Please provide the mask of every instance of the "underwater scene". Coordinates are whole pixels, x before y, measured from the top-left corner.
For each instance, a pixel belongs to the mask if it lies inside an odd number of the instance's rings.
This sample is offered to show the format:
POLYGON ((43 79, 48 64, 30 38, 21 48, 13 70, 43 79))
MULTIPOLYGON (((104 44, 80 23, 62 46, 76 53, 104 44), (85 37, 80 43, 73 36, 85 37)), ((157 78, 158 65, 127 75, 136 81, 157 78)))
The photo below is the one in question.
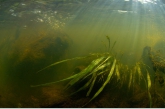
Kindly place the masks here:
POLYGON ((0 0, 0 108, 83 108, 81 107, 90 108, 161 108, 165 107, 165 32, 165 0, 0 0))

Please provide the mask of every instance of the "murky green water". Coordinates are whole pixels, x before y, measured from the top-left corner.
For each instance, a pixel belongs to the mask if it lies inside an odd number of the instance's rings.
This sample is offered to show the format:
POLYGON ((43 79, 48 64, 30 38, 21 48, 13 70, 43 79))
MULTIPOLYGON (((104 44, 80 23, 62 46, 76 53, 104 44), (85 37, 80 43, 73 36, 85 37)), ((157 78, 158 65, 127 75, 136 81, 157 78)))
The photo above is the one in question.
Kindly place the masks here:
MULTIPOLYGON (((56 96, 62 93, 63 82, 50 87, 31 88, 30 85, 40 84, 59 80, 72 74, 77 66, 83 69, 82 65, 88 65, 91 60, 72 61, 57 65, 38 73, 36 72, 53 63, 64 59, 82 56, 86 56, 90 53, 102 53, 107 52, 109 44, 106 36, 110 36, 110 46, 112 47, 115 41, 117 42, 111 52, 122 62, 120 63, 131 66, 140 60, 143 53, 143 48, 149 46, 156 50, 160 50, 164 56, 165 30, 165 4, 160 0, 0 0, 0 75, 0 107, 44 107, 52 105, 55 102, 53 98, 59 98, 59 102, 66 98, 64 95, 56 96)), ((163 94, 164 86, 158 88, 163 102, 165 98, 163 94)), ((100 107, 111 107, 108 105, 103 105, 100 107)), ((153 103, 157 103, 153 99, 153 103)), ((162 74, 164 78, 163 72, 162 74)), ((134 106, 137 107, 141 106, 134 106)))

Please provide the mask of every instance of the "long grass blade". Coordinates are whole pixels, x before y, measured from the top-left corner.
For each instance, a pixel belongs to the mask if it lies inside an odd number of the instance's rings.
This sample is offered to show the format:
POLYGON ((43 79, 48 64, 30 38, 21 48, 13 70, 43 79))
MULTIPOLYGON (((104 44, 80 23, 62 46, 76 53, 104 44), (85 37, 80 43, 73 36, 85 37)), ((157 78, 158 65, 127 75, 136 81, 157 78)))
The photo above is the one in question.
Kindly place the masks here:
POLYGON ((146 70, 147 72, 147 83, 148 87, 147 85, 149 99, 150 103, 150 109, 152 106, 152 98, 150 92, 151 84, 151 80, 148 70, 146 70))
POLYGON ((134 71, 130 70, 130 77, 128 86, 129 90, 132 82, 132 72, 134 71))
POLYGON ((111 56, 109 56, 90 73, 87 75, 83 79, 87 78, 88 76, 90 76, 91 74, 94 74, 96 72, 100 70, 102 70, 107 67, 107 66, 110 65, 110 62, 107 62, 111 58, 111 56), (107 62, 107 63, 106 62, 107 62), (105 63, 105 64, 104 63, 105 63))
POLYGON ((98 67, 95 71, 96 72, 100 70, 102 70, 109 66, 110 64, 110 62, 108 62, 98 67))
POLYGON ((106 80, 102 86, 95 94, 90 101, 83 106, 83 107, 93 100, 93 99, 99 95, 107 84, 110 80, 114 72, 115 67, 116 63, 116 59, 114 59, 114 61, 108 76, 106 80))
MULTIPOLYGON (((55 82, 45 83, 44 84, 40 84, 40 85, 31 85, 31 87, 47 86, 46 85, 50 85, 55 83, 62 82, 62 81, 66 81, 66 80, 73 79, 74 80, 75 77, 77 79, 77 78, 80 78, 80 76, 82 73, 87 72, 86 70, 88 69, 89 70, 92 69, 92 67, 94 67, 94 65, 93 65, 94 63, 99 63, 101 60, 103 60, 104 57, 102 57, 95 60, 94 61, 92 61, 92 65, 91 66, 90 65, 84 70, 79 73, 64 79, 55 82), (91 67, 91 66, 93 66, 91 67)), ((69 60, 78 59, 78 58, 85 58, 85 57, 77 57, 77 58, 73 58, 73 59, 63 60, 63 61, 60 61, 53 64, 52 64, 52 66, 60 63, 65 62, 69 60)), ((45 67, 45 69, 51 66, 51 65, 47 67, 45 67)), ((43 70, 44 70, 44 69, 43 70)), ((41 71, 41 70, 40 71, 41 71)))
POLYGON ((110 48, 110 38, 111 37, 107 36, 106 37, 108 41, 109 46, 108 47, 108 52, 110 48))
POLYGON ((112 51, 116 43, 116 41, 115 41, 111 49, 111 51, 112 51))
POLYGON ((148 90, 150 90, 151 86, 151 81, 150 76, 148 70, 146 70, 147 72, 147 80, 148 88, 147 86, 148 90))
POLYGON ((116 67, 116 71, 117 81, 120 80, 120 75, 118 67, 118 65, 116 65, 115 69, 116 67))
POLYGON ((45 86, 53 84, 64 81, 75 78, 77 75, 78 77, 78 74, 74 74, 76 75, 73 75, 69 77, 58 81, 47 83, 36 85, 31 85, 31 87, 34 87, 45 86))
POLYGON ((98 76, 101 75, 106 72, 110 70, 108 69, 103 70, 105 71, 100 72, 97 74, 98 76))
POLYGON ((66 86, 66 88, 69 86, 71 86, 80 80, 90 72, 94 69, 93 68, 97 66, 105 57, 100 57, 102 58, 99 58, 91 62, 91 64, 79 73, 78 72, 78 76, 77 77, 72 79, 66 86))
POLYGON ((89 56, 85 57, 78 57, 64 60, 56 62, 42 69, 37 72, 38 73, 48 68, 61 63, 74 60, 83 59, 88 57, 89 56))
POLYGON ((140 79, 141 81, 142 75, 141 69, 139 65, 139 64, 136 65, 138 74, 138 81, 140 85, 140 79))
POLYGON ((96 67, 92 72, 93 73, 97 72, 97 71, 102 69, 106 67, 107 66, 107 62, 105 65, 104 63, 108 61, 111 57, 112 56, 108 56, 105 60, 96 67))
POLYGON ((95 75, 90 87, 89 91, 88 91, 86 96, 89 96, 91 92, 93 87, 96 80, 97 76, 95 75))
POLYGON ((92 81, 93 80, 93 76, 87 83, 75 92, 70 95, 72 95, 88 87, 92 81))
POLYGON ((135 75, 137 70, 137 66, 135 66, 133 70, 132 77, 132 84, 133 94, 134 92, 135 80, 135 75))
POLYGON ((148 90, 148 94, 150 103, 150 108, 152 108, 152 98, 150 92, 148 90))

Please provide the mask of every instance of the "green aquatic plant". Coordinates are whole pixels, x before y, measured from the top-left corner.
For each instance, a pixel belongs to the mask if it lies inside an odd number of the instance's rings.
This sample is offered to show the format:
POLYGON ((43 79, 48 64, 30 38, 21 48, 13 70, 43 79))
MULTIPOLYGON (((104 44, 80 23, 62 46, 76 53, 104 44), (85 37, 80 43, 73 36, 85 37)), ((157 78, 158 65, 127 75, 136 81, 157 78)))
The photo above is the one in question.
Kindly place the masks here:
POLYGON ((152 100, 150 92, 151 86, 151 79, 149 74, 147 70, 147 85, 148 95, 150 103, 150 107, 152 107, 152 100))
MULTIPOLYGON (((33 85, 30 87, 35 87, 48 85, 64 81, 69 80, 71 81, 66 85, 65 89, 69 88, 79 82, 83 80, 91 75, 92 75, 89 81, 85 82, 87 83, 75 92, 73 93, 71 94, 73 94, 78 92, 89 87, 89 89, 86 95, 87 96, 89 96, 93 88, 97 77, 101 75, 105 75, 103 74, 108 73, 108 76, 106 80, 103 84, 101 88, 97 91, 93 97, 89 102, 91 101, 99 95, 110 80, 112 76, 115 71, 116 66, 116 59, 112 56, 109 54, 105 54, 107 55, 103 54, 105 55, 101 56, 98 58, 94 60, 83 70, 79 73, 73 75, 67 78, 54 82, 48 83, 37 85, 33 85)), ((79 58, 72 58, 74 59, 69 59, 62 61, 57 62, 48 66, 41 70, 39 72, 45 69, 54 65, 56 65, 60 63, 76 59, 81 59, 79 58)), ((118 72, 116 73, 119 77, 119 70, 116 70, 118 72)), ((80 58, 84 58, 86 57, 82 57, 80 58)), ((118 67, 116 68, 118 69, 118 67)))
POLYGON ((112 46, 111 50, 109 51, 112 51, 116 43, 116 40, 112 46))
MULTIPOLYGON (((131 86, 134 87, 135 81, 135 79, 137 79, 139 85, 142 78, 145 79, 144 75, 142 74, 140 65, 143 65, 138 62, 133 68, 128 68, 128 66, 125 66, 120 63, 115 57, 107 53, 108 54, 100 54, 100 57, 99 57, 91 62, 87 67, 80 72, 69 77, 58 81, 47 83, 42 84, 38 85, 33 85, 30 87, 36 87, 49 85, 64 81, 69 80, 70 80, 65 87, 65 89, 67 89, 73 86, 81 81, 85 80, 87 77, 88 79, 85 84, 76 91, 71 94, 72 95, 82 90, 87 89, 88 89, 86 96, 89 96, 94 86, 95 83, 96 85, 96 81, 99 76, 100 79, 103 75, 103 78, 105 78, 105 80, 102 85, 96 92, 90 100, 89 102, 84 105, 84 106, 86 105, 94 99, 103 91, 106 86, 110 81, 113 76, 116 76, 117 81, 124 82, 126 81, 123 81, 127 79, 125 78, 127 77, 121 78, 121 75, 125 75, 128 73, 130 74, 129 79, 128 89, 130 89, 131 86), (137 75, 139 76, 135 78, 135 75, 137 75), (124 69, 126 70, 121 70, 124 69), (108 76, 105 76, 106 75, 108 76)), ((146 70, 147 76, 147 86, 148 94, 150 102, 150 108, 152 104, 151 93, 150 95, 151 80, 149 75, 148 70, 146 70)), ((39 72, 45 69, 54 65, 60 64, 60 63, 77 59, 83 59, 87 57, 77 57, 79 58, 74 58, 61 61, 55 63, 50 65, 39 71, 39 72)))
POLYGON ((108 52, 110 48, 110 37, 107 35, 106 37, 108 41, 109 46, 108 47, 108 52))
MULTIPOLYGON (((58 62, 56 62, 38 71, 38 73, 46 69, 55 65, 69 61, 75 60, 84 59, 88 57, 93 57, 97 56, 97 58, 93 59, 93 61, 84 69, 78 73, 76 74, 71 75, 71 76, 58 81, 47 83, 37 85, 33 85, 30 87, 36 87, 49 85, 54 84, 59 82, 68 81, 66 80, 70 81, 66 84, 65 89, 66 89, 70 88, 79 83, 82 81, 84 81, 84 85, 82 86, 74 92, 69 95, 72 95, 82 90, 87 89, 88 89, 86 96, 89 96, 94 88, 95 84, 97 84, 97 80, 98 81, 102 79, 102 84, 98 90, 95 89, 95 93, 94 93, 92 98, 85 104, 84 103, 83 107, 85 106, 94 99, 102 92, 109 82, 111 82, 112 78, 114 77, 119 83, 124 84, 124 82, 128 82, 128 89, 132 88, 130 87, 134 88, 135 83, 137 80, 139 85, 141 81, 143 78, 147 85, 146 86, 147 91, 148 89, 148 94, 150 102, 150 108, 152 104, 151 93, 150 95, 151 81, 150 76, 148 70, 144 67, 146 67, 143 63, 139 62, 138 62, 131 68, 130 68, 126 65, 124 65, 114 56, 110 53, 98 53, 96 54, 90 54, 89 56, 85 57, 78 57, 70 59, 63 60, 58 62), (144 77, 144 73, 146 73, 147 77, 144 77), (147 70, 143 70, 143 66, 145 69, 147 70), (129 78, 128 80, 126 79, 129 78), (146 80, 147 78, 147 82, 146 80)), ((109 42, 109 47, 110 45, 110 38, 107 36, 106 36, 109 42)), ((116 41, 115 41, 111 49, 111 51, 116 43, 116 41)))

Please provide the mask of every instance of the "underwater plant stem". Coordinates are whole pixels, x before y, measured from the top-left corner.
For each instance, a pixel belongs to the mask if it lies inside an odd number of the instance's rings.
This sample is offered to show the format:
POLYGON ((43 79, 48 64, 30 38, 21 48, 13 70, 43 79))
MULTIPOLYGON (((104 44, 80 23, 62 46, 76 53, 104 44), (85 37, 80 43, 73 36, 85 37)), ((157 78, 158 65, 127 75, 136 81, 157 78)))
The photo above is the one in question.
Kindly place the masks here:
POLYGON ((110 51, 111 53, 116 43, 116 41, 115 41, 110 51))
POLYGON ((146 70, 147 72, 147 82, 148 86, 147 84, 148 88, 147 86, 148 93, 150 104, 150 109, 152 106, 152 98, 150 92, 151 85, 151 81, 150 76, 148 70, 146 70))
POLYGON ((89 90, 90 91, 88 91, 86 96, 89 96, 91 91, 92 91, 92 89, 96 80, 97 76, 95 73, 94 76, 93 80, 91 84, 91 86, 89 90))
POLYGON ((130 70, 130 75, 128 87, 130 89, 132 81, 132 72, 134 71, 130 70))
POLYGON ((115 68, 116 71, 117 81, 120 80, 120 75, 118 65, 116 65, 116 70, 115 68))
POLYGON ((108 41, 109 46, 108 47, 108 52, 110 49, 110 37, 108 36, 106 36, 108 41))
POLYGON ((148 90, 148 94, 150 103, 150 108, 152 108, 152 98, 150 92, 148 90))
POLYGON ((87 83, 75 92, 71 93, 70 96, 86 88, 89 86, 93 79, 92 77, 87 83))

